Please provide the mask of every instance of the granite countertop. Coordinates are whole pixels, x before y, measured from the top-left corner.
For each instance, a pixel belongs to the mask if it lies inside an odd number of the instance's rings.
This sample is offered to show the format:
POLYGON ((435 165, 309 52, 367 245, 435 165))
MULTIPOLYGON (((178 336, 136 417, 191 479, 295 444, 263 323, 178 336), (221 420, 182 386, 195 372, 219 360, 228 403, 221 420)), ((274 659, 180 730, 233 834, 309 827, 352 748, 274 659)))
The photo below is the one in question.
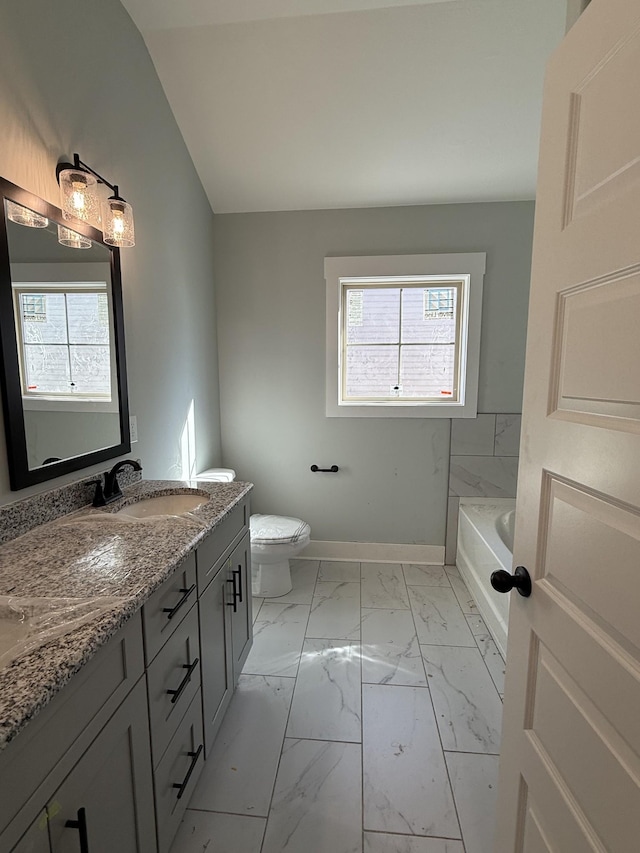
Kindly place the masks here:
POLYGON ((0 751, 20 731, 145 602, 197 546, 252 489, 252 484, 239 482, 223 483, 143 480, 124 490, 123 498, 103 509, 93 510, 89 507, 40 526, 0 547, 0 597, 99 599, 97 613, 85 624, 24 653, 10 664, 0 669, 0 751), (145 497, 190 490, 194 488, 209 496, 209 500, 187 515, 128 520, 113 517, 113 513, 145 497))

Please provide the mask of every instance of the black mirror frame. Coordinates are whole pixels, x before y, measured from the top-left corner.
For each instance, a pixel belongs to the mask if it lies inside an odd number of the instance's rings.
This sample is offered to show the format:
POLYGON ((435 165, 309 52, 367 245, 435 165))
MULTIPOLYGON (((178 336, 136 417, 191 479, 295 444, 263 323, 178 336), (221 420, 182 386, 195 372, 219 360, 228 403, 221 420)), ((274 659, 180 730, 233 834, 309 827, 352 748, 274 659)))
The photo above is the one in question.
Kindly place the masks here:
POLYGON ((5 206, 4 201, 8 199, 45 216, 55 223, 69 225, 62 218, 60 209, 0 177, 0 203, 2 207, 0 218, 0 372, 10 486, 12 490, 19 490, 93 465, 129 453, 131 449, 130 439, 127 379, 124 337, 124 319, 120 259, 120 249, 104 244, 101 232, 83 223, 73 223, 73 230, 110 249, 110 258, 116 365, 121 440, 118 444, 33 469, 29 469, 16 336, 5 206))

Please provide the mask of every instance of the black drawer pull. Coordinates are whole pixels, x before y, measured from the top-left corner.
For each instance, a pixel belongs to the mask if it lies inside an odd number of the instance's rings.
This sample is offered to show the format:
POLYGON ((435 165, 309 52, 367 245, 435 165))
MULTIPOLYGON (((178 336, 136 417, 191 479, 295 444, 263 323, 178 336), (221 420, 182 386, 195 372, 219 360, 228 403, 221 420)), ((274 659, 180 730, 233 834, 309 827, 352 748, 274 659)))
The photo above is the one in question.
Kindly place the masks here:
POLYGON ((242 581, 242 565, 239 565, 237 570, 233 570, 233 575, 236 576, 237 574, 238 582, 238 599, 241 604, 243 600, 242 581))
POLYGON ((81 853, 89 853, 88 837, 85 808, 80 808, 77 813, 77 820, 67 820, 64 827, 77 829, 79 833, 80 849, 81 853))
POLYGON ((173 788, 178 788, 179 790, 177 795, 177 799, 181 799, 200 755, 203 749, 202 743, 198 748, 196 752, 188 752, 187 754, 192 760, 190 766, 182 783, 173 783, 173 788))
POLYGON ((226 602, 228 606, 233 607, 233 612, 236 613, 237 611, 237 605, 238 593, 236 587, 236 575, 234 571, 232 578, 227 579, 227 583, 232 584, 233 588, 233 597, 232 601, 226 602))
POLYGON ((182 681, 177 689, 169 689, 165 692, 172 696, 171 703, 175 704, 178 700, 190 681, 194 671, 199 662, 199 658, 196 657, 191 664, 184 664, 183 666, 187 671, 182 681))
POLYGON ((310 468, 311 472, 317 472, 336 473, 339 471, 339 467, 335 464, 328 468, 321 468, 314 463, 310 468))
POLYGON ((187 589, 181 587, 180 591, 183 595, 176 605, 172 608, 163 608, 163 612, 168 614, 167 617, 170 620, 175 616, 178 611, 184 604, 190 595, 196 588, 196 584, 194 583, 187 589))

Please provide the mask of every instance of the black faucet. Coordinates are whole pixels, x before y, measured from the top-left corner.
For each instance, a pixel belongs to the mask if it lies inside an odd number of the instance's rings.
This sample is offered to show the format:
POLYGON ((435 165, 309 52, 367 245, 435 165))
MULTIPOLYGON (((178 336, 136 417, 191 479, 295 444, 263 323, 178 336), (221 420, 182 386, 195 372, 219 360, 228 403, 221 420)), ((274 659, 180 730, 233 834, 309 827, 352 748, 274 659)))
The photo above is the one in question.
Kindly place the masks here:
POLYGON ((104 474, 104 488, 101 480, 95 481, 96 485, 96 490, 93 501, 93 506, 97 507, 105 505, 123 496, 117 478, 117 474, 123 467, 130 465, 135 471, 141 471, 142 467, 138 461, 130 459, 120 461, 115 464, 112 469, 104 474))

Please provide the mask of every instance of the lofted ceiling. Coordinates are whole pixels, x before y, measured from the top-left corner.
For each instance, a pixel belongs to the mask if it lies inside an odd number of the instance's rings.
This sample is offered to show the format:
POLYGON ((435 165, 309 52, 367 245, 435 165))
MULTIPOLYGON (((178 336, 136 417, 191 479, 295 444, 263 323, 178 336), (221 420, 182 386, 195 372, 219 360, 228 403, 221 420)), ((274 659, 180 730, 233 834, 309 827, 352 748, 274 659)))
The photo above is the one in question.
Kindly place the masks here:
POLYGON ((544 65, 565 32, 565 0, 197 0, 122 0, 145 40, 172 109, 215 213, 529 199, 534 198, 544 65))

